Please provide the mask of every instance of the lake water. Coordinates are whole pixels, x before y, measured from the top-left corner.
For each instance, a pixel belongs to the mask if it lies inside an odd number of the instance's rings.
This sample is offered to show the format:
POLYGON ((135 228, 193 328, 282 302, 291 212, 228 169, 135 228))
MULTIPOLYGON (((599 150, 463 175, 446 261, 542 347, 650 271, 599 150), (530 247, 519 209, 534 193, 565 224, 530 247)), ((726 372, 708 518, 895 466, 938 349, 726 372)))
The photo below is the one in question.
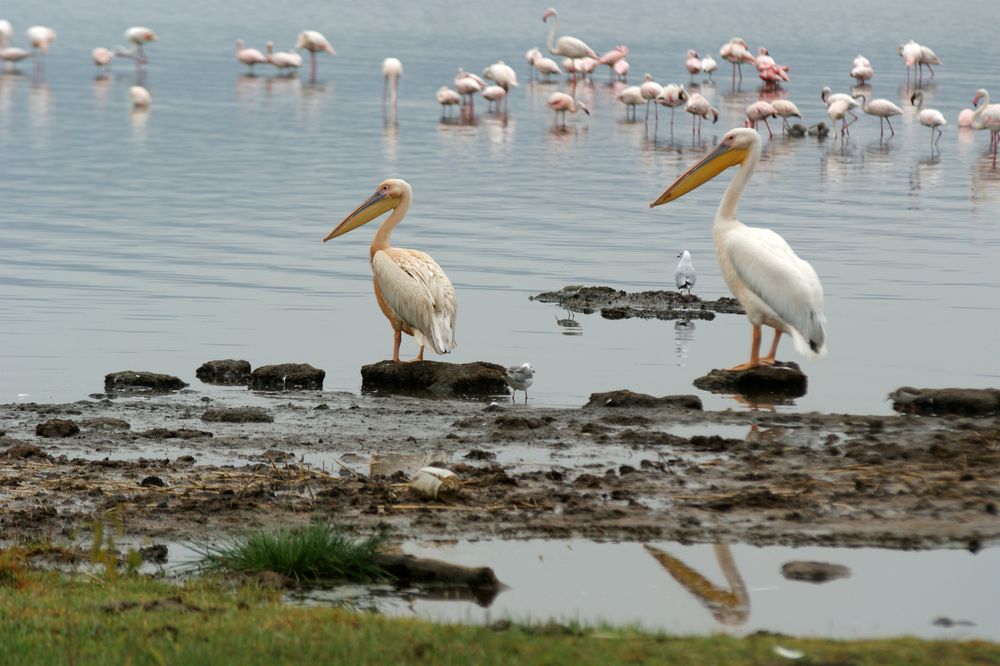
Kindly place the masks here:
MULTIPOLYGON (((538 373, 529 397, 540 405, 580 405, 590 392, 623 387, 658 394, 692 392, 692 378, 746 359, 751 331, 744 317, 724 316, 678 332, 671 322, 608 321, 578 315, 583 335, 561 335, 553 306, 530 302, 527 296, 569 284, 606 284, 629 290, 672 288, 677 253, 688 248, 700 275, 696 293, 708 299, 727 294, 713 256, 710 227, 727 176, 661 209, 646 204, 741 119, 744 106, 757 98, 758 82, 749 67, 741 91, 732 91, 726 63, 703 92, 721 111, 720 119, 693 142, 687 113, 657 129, 627 122, 603 71, 576 93, 593 107, 592 117, 570 117, 568 132, 555 132, 545 100, 564 85, 529 84, 523 52, 547 37, 539 3, 274 3, 105 2, 99 12, 82 2, 5 4, 19 47, 29 24, 50 24, 59 34, 39 78, 25 62, 20 73, 0 75, 0 400, 71 401, 101 389, 104 373, 128 368, 170 372, 196 384, 194 368, 210 358, 245 358, 255 364, 305 361, 328 370, 327 389, 359 390, 359 367, 391 354, 392 332, 373 301, 367 256, 375 224, 323 245, 319 240, 387 176, 405 177, 414 187, 415 203, 393 241, 430 252, 450 275, 459 296, 458 348, 448 361, 533 362, 538 373), (458 66, 477 72, 498 58, 515 66, 521 79, 505 123, 478 100, 475 125, 442 124, 433 93, 451 82, 458 66), (318 81, 246 75, 233 56, 235 38, 290 49, 299 29, 324 31, 338 55, 320 57, 318 81), (138 23, 157 30, 145 79, 154 101, 149 114, 132 114, 126 93, 136 78, 131 62, 117 62, 110 80, 95 79, 89 50, 121 43, 124 29, 138 23), (380 62, 390 54, 404 61, 396 126, 383 122, 380 62)), ((995 386, 1000 242, 1000 173, 987 156, 988 136, 955 128, 955 118, 980 86, 1000 94, 993 0, 974 0, 942 21, 936 7, 897 2, 809 6, 789 1, 755 5, 711 1, 665 7, 649 0, 616 5, 589 0, 563 5, 559 33, 575 35, 601 52, 620 42, 631 46, 632 83, 648 70, 661 82, 685 82, 684 55, 688 47, 714 54, 734 34, 792 66, 786 91, 812 124, 826 118, 818 90, 849 91, 851 59, 863 52, 875 66, 874 93, 906 106, 906 74, 895 45, 911 37, 932 46, 944 62, 924 94, 950 120, 936 151, 908 106, 893 140, 880 143, 876 123, 863 116, 848 141, 765 140, 764 157, 740 209, 744 222, 776 229, 815 267, 825 285, 830 355, 820 362, 801 359, 786 340, 779 355, 802 363, 811 383, 800 409, 886 412, 885 394, 897 386, 995 386)), ((731 399, 703 394, 709 407, 738 406, 731 399)), ((417 350, 407 339, 404 357, 417 350)))

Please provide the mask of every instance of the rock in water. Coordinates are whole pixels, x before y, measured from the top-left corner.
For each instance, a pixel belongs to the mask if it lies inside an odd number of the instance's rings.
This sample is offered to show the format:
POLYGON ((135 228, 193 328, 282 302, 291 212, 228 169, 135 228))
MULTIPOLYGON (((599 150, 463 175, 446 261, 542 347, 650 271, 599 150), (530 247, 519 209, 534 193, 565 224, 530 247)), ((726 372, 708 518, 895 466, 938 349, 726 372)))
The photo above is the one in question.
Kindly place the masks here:
POLYGON ((969 416, 988 416, 1000 414, 1000 389, 960 389, 956 388, 934 389, 902 387, 890 393, 889 397, 893 404, 893 409, 904 414, 939 415, 951 414, 969 416))
POLYGON ((162 393, 179 390, 189 385, 175 376, 144 371, 136 371, 128 370, 110 373, 105 376, 105 392, 112 393, 157 392, 162 393))
POLYGON ((250 375, 249 386, 251 390, 277 391, 296 390, 322 390, 325 376, 325 371, 314 367, 308 364, 295 364, 290 363, 257 367, 250 375))
POLYGON ((789 561, 782 566, 782 574, 786 579, 816 583, 821 583, 841 578, 846 578, 850 576, 850 570, 847 566, 815 561, 789 561))
POLYGON ((657 397, 651 395, 633 392, 629 390, 617 390, 603 393, 592 393, 588 402, 583 408, 618 407, 653 408, 675 407, 696 410, 703 410, 702 402, 699 397, 692 395, 672 395, 657 397))
POLYGON ((70 420, 62 419, 51 419, 36 426, 36 435, 41 437, 52 438, 61 438, 73 436, 80 433, 80 428, 76 423, 70 420))
POLYGON ((209 361, 202 364, 196 371, 196 377, 203 382, 218 385, 248 385, 251 373, 251 364, 245 360, 226 359, 209 361))
POLYGON ((497 364, 482 362, 459 364, 434 361, 424 361, 404 363, 394 363, 390 361, 384 361, 363 366, 361 370, 362 380, 362 391, 420 395, 430 394, 441 397, 508 395, 507 385, 504 378, 507 369, 497 364))
POLYGON ((736 393, 750 397, 772 396, 786 398, 794 398, 806 395, 808 379, 795 362, 777 362, 773 365, 756 367, 748 370, 736 371, 721 369, 714 369, 709 374, 694 380, 694 387, 716 393, 736 393))

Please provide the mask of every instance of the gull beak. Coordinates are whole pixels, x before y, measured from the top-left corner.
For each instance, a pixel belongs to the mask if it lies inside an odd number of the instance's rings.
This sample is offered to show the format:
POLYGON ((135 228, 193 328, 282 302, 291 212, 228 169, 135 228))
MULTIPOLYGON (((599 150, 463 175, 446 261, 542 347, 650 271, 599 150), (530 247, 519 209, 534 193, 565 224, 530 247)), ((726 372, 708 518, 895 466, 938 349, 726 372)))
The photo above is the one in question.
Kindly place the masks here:
POLYGON ((683 174, 654 201, 649 204, 651 208, 673 201, 707 182, 728 168, 742 163, 749 153, 747 148, 736 148, 721 142, 713 151, 683 174))
POLYGON ((377 191, 353 211, 335 228, 324 238, 323 242, 333 239, 365 224, 397 206, 399 201, 386 193, 377 191))

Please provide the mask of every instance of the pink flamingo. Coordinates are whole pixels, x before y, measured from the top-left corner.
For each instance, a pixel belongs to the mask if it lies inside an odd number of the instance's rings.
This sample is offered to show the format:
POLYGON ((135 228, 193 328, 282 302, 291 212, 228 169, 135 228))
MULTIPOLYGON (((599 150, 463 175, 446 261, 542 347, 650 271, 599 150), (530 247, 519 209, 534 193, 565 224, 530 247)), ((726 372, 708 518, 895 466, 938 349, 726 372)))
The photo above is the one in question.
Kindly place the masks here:
MULTIPOLYGON (((918 90, 911 95, 910 100, 912 105, 917 106, 918 112, 918 121, 923 125, 931 128, 932 147, 937 144, 943 132, 940 128, 948 123, 941 112, 935 109, 923 108, 924 96, 922 90, 918 90)), ((979 97, 974 98, 974 103, 979 97)), ((994 141, 994 153, 995 151, 995 139, 994 141)))
POLYGON ((632 120, 635 120, 636 107, 645 103, 646 101, 643 97, 639 86, 630 86, 623 89, 616 95, 616 99, 626 106, 626 119, 629 120, 629 113, 631 112, 632 120))
POLYGON ((499 112, 501 108, 501 103, 507 98, 507 92, 501 85, 491 85, 483 89, 481 93, 484 98, 494 105, 495 110, 499 112))
POLYGON ((403 66, 399 59, 392 57, 388 57, 383 60, 382 69, 384 81, 382 101, 385 102, 387 90, 391 93, 391 102, 395 107, 397 99, 398 82, 403 73, 403 66))
POLYGON ((612 67, 614 75, 621 81, 625 82, 630 68, 628 61, 623 59, 616 62, 612 67))
POLYGON ((106 48, 102 47, 98 47, 93 49, 91 54, 93 63, 97 67, 102 68, 105 75, 108 73, 109 66, 114 57, 113 52, 106 48))
POLYGON ((777 117, 777 112, 773 105, 766 101, 758 101, 751 104, 746 107, 746 126, 757 130, 757 122, 764 121, 769 133, 769 138, 773 138, 773 133, 770 128, 767 119, 769 117, 777 117))
POLYGON ((116 47, 114 55, 117 57, 124 57, 134 60, 135 64, 137 77, 141 76, 141 66, 148 63, 148 59, 145 55, 143 45, 153 41, 158 41, 157 35, 151 30, 147 28, 139 26, 135 26, 127 29, 124 34, 125 40, 133 46, 130 50, 125 50, 120 47, 116 47))
POLYGON ((782 127, 783 134, 789 125, 788 117, 797 117, 801 119, 801 114, 797 106, 792 101, 781 99, 771 100, 771 104, 775 110, 778 116, 782 117, 783 120, 782 127))
POLYGON ((629 53, 628 47, 624 45, 619 45, 601 55, 598 59, 598 65, 608 65, 612 80, 617 72, 615 70, 615 65, 626 58, 629 53))
POLYGON ((712 73, 717 70, 718 65, 715 59, 709 55, 702 58, 701 63, 701 67, 703 72, 709 75, 709 80, 712 80, 712 73))
POLYGON ((656 103, 671 109, 671 127, 673 127, 675 111, 676 107, 686 103, 689 96, 683 85, 672 83, 663 87, 662 91, 655 99, 656 103))
POLYGON ((759 78, 767 84, 772 85, 778 85, 782 81, 789 81, 788 72, 790 68, 786 65, 778 65, 770 55, 767 48, 762 46, 758 50, 758 54, 755 65, 758 71, 759 78))
POLYGON ((859 85, 865 85, 867 81, 873 78, 874 73, 869 60, 862 55, 857 55, 853 61, 853 67, 849 75, 856 79, 859 85))
POLYGON ((903 111, 895 104, 889 100, 882 98, 874 99, 869 102, 864 94, 858 94, 853 97, 861 99, 861 108, 867 114, 880 117, 880 140, 884 135, 883 120, 889 125, 891 136, 894 136, 894 130, 889 119, 891 116, 902 115, 903 111))
POLYGON ((244 40, 241 38, 236 40, 236 50, 235 54, 237 61, 248 66, 250 74, 254 75, 254 66, 258 64, 268 64, 268 59, 260 50, 252 48, 245 48, 244 44, 244 40))
MULTIPOLYGON (((662 86, 653 80, 653 76, 648 73, 644 75, 644 80, 640 87, 641 94, 646 101, 646 114, 645 118, 648 123, 648 113, 650 104, 663 90, 662 86)), ((654 109, 656 121, 658 122, 658 106, 654 109)))
POLYGON ((281 51, 275 52, 272 40, 266 43, 266 57, 268 62, 275 67, 282 73, 287 69, 297 70, 301 66, 303 61, 301 55, 293 51, 281 51))
POLYGON ((29 42, 33 50, 36 54, 36 67, 40 68, 44 68, 44 57, 51 45, 56 40, 56 34, 54 30, 45 26, 31 26, 26 32, 29 42))
POLYGON ((539 57, 534 60, 534 68, 541 74, 545 76, 545 82, 551 82, 551 77, 553 74, 557 75, 562 73, 557 63, 552 59, 544 57, 539 57))
POLYGON ((971 128, 975 112, 974 109, 967 108, 959 112, 957 120, 958 127, 971 128))
POLYGON ((529 81, 534 79, 537 69, 535 66, 535 61, 542 57, 540 49, 536 47, 533 47, 525 52, 525 58, 529 65, 529 81))
POLYGON ((436 96, 437 102, 442 106, 442 118, 446 116, 448 109, 461 103, 461 96, 455 91, 450 89, 446 86, 443 86, 437 90, 436 96))
POLYGON ((713 118, 713 124, 717 122, 719 115, 718 110, 711 106, 706 98, 699 93, 691 93, 685 107, 685 111, 692 114, 692 134, 696 134, 695 127, 695 123, 697 118, 697 134, 700 135, 702 119, 707 119, 710 114, 713 118))
POLYGON ((574 113, 581 110, 588 115, 590 115, 589 110, 585 104, 576 100, 571 96, 565 93, 560 92, 556 92, 552 94, 547 102, 547 106, 555 111, 557 125, 558 124, 559 114, 562 113, 562 128, 566 129, 566 116, 567 112, 574 113))
POLYGON ((459 68, 454 81, 457 92, 465 98, 464 105, 468 106, 470 113, 474 113, 474 95, 482 91, 487 85, 485 81, 481 77, 469 72, 465 72, 464 68, 459 68))
MULTIPOLYGON (((553 55, 560 55, 574 60, 585 57, 598 58, 597 53, 581 40, 570 36, 562 36, 553 44, 558 24, 558 14, 555 9, 550 8, 543 15, 543 24, 551 16, 554 20, 553 25, 546 43, 549 53, 553 55)), ((571 69, 574 79, 576 71, 575 67, 571 69)))
POLYGON ((756 63, 756 58, 749 52, 747 44, 742 38, 735 37, 722 46, 719 53, 722 58, 732 64, 733 68, 733 86, 736 87, 736 75, 738 69, 739 71, 739 82, 742 83, 742 63, 746 62, 752 64, 756 63))
POLYGON ((995 166, 997 156, 998 144, 1000 144, 1000 104, 991 103, 989 93, 984 89, 978 89, 973 99, 973 105, 976 109, 971 120, 971 128, 978 130, 986 130, 991 132, 991 146, 993 153, 993 161, 995 166), (984 103, 979 106, 980 99, 984 103))
POLYGON ((311 72, 311 82, 316 80, 317 65, 316 56, 317 53, 327 53, 331 55, 336 54, 332 46, 322 33, 312 30, 306 30, 299 33, 296 44, 296 50, 306 50, 310 52, 311 72))
POLYGON ((702 61, 698 54, 695 50, 687 50, 687 58, 685 62, 685 66, 691 77, 692 83, 695 75, 702 72, 702 61))

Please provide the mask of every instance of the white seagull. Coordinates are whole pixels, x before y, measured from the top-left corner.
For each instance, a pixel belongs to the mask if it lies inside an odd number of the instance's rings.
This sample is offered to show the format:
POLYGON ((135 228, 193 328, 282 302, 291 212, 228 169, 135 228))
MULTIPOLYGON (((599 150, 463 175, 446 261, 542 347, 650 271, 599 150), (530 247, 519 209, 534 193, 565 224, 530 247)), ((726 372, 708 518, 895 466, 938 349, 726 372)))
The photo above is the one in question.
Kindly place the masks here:
POLYGON ((690 252, 685 250, 679 256, 679 261, 675 271, 675 282, 678 290, 687 289, 690 296, 691 290, 695 284, 698 276, 692 263, 690 252))
POLYGON ((524 363, 519 366, 512 366, 507 369, 504 379, 508 385, 512 388, 512 403, 515 402, 516 391, 520 390, 525 392, 525 405, 527 402, 527 389, 532 385, 535 372, 531 363, 524 363))

